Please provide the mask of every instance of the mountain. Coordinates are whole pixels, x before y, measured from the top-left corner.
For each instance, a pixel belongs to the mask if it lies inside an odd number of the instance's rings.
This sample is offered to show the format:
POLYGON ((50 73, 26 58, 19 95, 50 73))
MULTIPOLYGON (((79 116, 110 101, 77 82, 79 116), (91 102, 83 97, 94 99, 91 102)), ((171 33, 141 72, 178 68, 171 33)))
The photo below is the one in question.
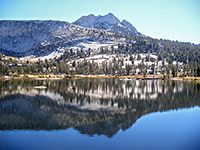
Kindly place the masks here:
POLYGON ((87 16, 83 16, 74 22, 73 23, 80 26, 85 27, 90 27, 98 29, 102 29, 107 30, 113 32, 117 32, 125 34, 134 35, 138 35, 140 34, 132 24, 125 20, 124 19, 121 23, 120 20, 111 13, 106 14, 108 15, 102 16, 95 16, 92 14, 91 14, 87 16))
MULTIPOLYGON (((91 15, 82 17, 73 23, 65 22, 67 21, 43 20, 31 20, 27 21, 5 20, 0 20, 0 51, 7 56, 20 57, 26 57, 25 60, 31 60, 40 58, 41 60, 57 58, 64 54, 65 50, 71 53, 79 50, 86 51, 90 48, 94 54, 111 54, 109 51, 111 46, 113 46, 112 53, 116 54, 134 54, 135 52, 140 53, 152 53, 159 55, 159 59, 167 59, 170 63, 174 60, 185 63, 195 61, 199 62, 200 50, 199 45, 188 43, 184 43, 176 41, 162 40, 154 39, 140 34, 132 24, 125 20, 120 21, 112 14, 110 13, 104 16, 97 16, 91 15), (171 54, 175 55, 172 58, 171 54)), ((74 57, 78 53, 73 53, 74 57)))
POLYGON ((84 16, 74 22, 74 24, 63 21, 47 20, 32 20, 26 21, 8 20, 4 20, 0 21, 0 51, 9 56, 20 57, 32 56, 35 57, 42 57, 46 56, 47 59, 57 57, 64 53, 64 51, 68 50, 72 48, 73 50, 80 49, 86 50, 90 48, 93 50, 96 50, 103 46, 116 46, 120 43, 124 44, 134 42, 129 38, 127 41, 126 35, 132 36, 133 35, 139 35, 139 33, 133 25, 127 21, 123 20, 122 22, 111 13, 104 16, 93 16, 95 15, 84 16))
MULTIPOLYGON (((39 20, 23 21, 17 21, 5 20, 0 22, 0 52, 2 52, 6 55, 18 57, 21 57, 33 55, 37 57, 41 56, 45 56, 49 55, 53 53, 50 57, 54 57, 62 54, 66 50, 73 48, 73 49, 82 48, 86 51, 89 47, 95 49, 99 48, 102 46, 107 46, 116 45, 119 43, 127 43, 120 37, 115 39, 115 33, 109 32, 110 31, 82 27, 63 21, 44 20, 46 21, 39 20)), ((91 14, 90 18, 95 18, 91 14)), ((106 17, 109 18, 110 14, 106 17)))
POLYGON ((98 15, 100 16, 95 16, 92 14, 91 14, 87 16, 82 16, 81 18, 74 22, 74 24, 79 25, 85 27, 94 27, 99 25, 99 27, 100 25, 102 29, 107 29, 111 26, 109 25, 114 25, 120 23, 120 21, 111 13, 108 14, 104 16, 98 15))

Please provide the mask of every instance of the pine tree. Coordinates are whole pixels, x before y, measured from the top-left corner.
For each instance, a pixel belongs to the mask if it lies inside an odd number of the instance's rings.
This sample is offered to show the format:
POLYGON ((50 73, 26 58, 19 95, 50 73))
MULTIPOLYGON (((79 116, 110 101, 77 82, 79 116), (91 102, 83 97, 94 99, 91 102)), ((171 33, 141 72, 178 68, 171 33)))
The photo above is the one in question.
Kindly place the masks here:
POLYGON ((173 65, 172 70, 172 76, 175 77, 176 77, 176 69, 173 65))
POLYGON ((197 77, 200 77, 200 66, 198 66, 197 71, 197 77))

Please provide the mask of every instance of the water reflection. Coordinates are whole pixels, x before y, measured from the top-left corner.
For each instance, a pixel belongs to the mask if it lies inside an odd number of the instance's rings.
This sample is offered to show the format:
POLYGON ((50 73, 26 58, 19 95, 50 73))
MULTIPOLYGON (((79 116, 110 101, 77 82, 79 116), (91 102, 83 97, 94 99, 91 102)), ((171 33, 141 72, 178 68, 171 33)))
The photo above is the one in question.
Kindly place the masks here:
POLYGON ((111 137, 120 129, 126 130, 128 128, 141 116, 147 113, 196 106, 196 105, 200 106, 200 84, 193 83, 189 82, 175 81, 149 80, 147 81, 131 80, 109 79, 81 79, 77 80, 58 80, 54 81, 46 80, 16 80, 0 81, 0 130, 21 129, 46 130, 59 129, 64 129, 72 127, 78 130, 83 134, 87 134, 92 136, 95 134, 101 135, 102 134, 111 137), (48 87, 45 89, 37 89, 33 87, 41 85, 48 87))

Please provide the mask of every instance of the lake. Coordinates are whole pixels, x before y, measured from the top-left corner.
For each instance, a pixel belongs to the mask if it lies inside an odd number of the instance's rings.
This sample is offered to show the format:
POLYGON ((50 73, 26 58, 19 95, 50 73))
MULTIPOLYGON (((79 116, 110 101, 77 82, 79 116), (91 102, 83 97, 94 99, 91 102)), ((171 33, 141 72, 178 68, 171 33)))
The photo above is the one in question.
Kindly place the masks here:
POLYGON ((180 150, 185 149, 200 149, 200 84, 193 82, 165 80, 150 80, 116 79, 77 79, 75 80, 0 80, 0 149, 10 150, 29 149, 35 149, 39 150, 48 149, 52 150, 57 149, 88 150, 109 149, 107 150, 146 149, 168 149, 172 150, 176 149, 180 150))

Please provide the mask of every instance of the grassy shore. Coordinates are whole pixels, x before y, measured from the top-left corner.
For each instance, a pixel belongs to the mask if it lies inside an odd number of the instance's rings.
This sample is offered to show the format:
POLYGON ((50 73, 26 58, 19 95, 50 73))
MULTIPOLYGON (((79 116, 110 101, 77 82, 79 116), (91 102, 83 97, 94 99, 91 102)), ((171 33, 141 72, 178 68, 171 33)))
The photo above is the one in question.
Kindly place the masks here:
POLYGON ((200 77, 176 77, 164 78, 164 75, 146 75, 145 77, 141 75, 129 76, 117 76, 107 75, 109 76, 103 75, 81 75, 67 76, 63 74, 61 75, 53 75, 49 74, 51 75, 27 75, 11 76, 6 76, 0 77, 0 79, 34 79, 43 80, 50 79, 54 80, 61 79, 73 79, 90 78, 112 78, 129 79, 165 79, 178 80, 195 81, 200 82, 200 77))
MULTIPOLYGON (((140 75, 132 76, 124 76, 108 75, 73 75, 73 76, 71 75, 67 76, 63 74, 61 75, 27 75, 11 76, 6 76, 0 77, 0 79, 67 79, 65 78, 72 79, 89 78, 120 78, 131 79, 142 78, 140 79, 144 78, 144 76, 140 75)), ((145 77, 146 78, 163 78, 163 75, 148 75, 146 76, 145 77)))

